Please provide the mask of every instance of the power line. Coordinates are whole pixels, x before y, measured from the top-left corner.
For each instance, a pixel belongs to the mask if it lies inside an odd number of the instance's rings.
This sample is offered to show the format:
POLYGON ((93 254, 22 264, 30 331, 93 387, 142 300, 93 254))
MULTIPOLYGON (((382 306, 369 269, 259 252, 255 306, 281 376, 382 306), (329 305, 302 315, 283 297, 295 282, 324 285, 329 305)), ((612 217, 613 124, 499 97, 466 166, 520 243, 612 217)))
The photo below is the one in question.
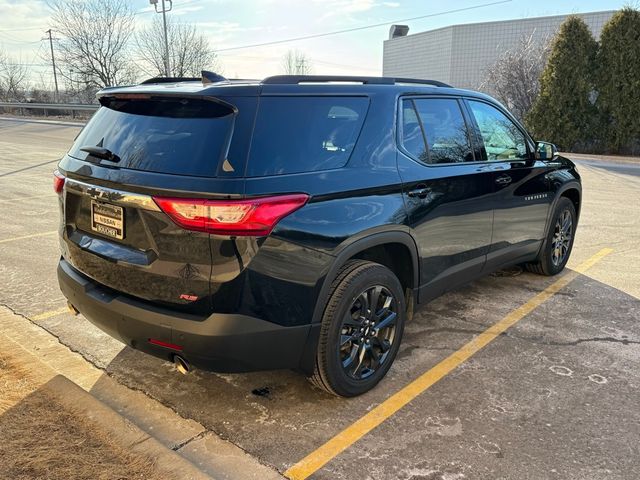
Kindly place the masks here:
POLYGON ((405 22, 455 13, 511 2, 513 0, 501 0, 498 1, 482 4, 430 14, 414 17, 388 21, 381 23, 368 25, 341 30, 297 37, 266 42, 219 49, 213 51, 220 52, 234 50, 257 47, 286 43, 295 41, 311 39, 369 29, 401 22, 405 22))
MULTIPOLYGON (((203 1, 209 1, 207 0, 194 0, 194 1, 186 3, 181 4, 183 5, 176 6, 176 10, 181 10, 189 7, 193 4, 201 3, 203 1)), ((138 10, 134 12, 133 13, 134 16, 149 13, 154 13, 154 10, 153 10, 149 8, 146 9, 138 10)))
POLYGON ((30 66, 45 67, 49 68, 51 66, 50 64, 38 63, 28 63, 10 62, 5 63, 8 65, 15 66, 30 66))
MULTIPOLYGON (((220 57, 225 57, 228 59, 246 59, 263 60, 278 61, 282 61, 282 57, 273 56, 243 55, 229 54, 224 55, 220 55, 220 57)), ((346 68, 353 68, 353 65, 349 65, 345 64, 332 62, 321 60, 311 57, 309 60, 311 64, 321 64, 325 65, 341 67, 346 68)), ((359 64, 358 68, 365 70, 375 71, 379 71, 379 68, 368 67, 360 66, 359 64)))
POLYGON ((39 43, 41 42, 41 40, 31 41, 16 40, 0 32, 0 42, 5 43, 17 45, 27 45, 39 43))
POLYGON ((0 32, 5 32, 24 31, 41 30, 45 27, 30 27, 28 28, 20 28, 4 29, 0 29, 0 32))

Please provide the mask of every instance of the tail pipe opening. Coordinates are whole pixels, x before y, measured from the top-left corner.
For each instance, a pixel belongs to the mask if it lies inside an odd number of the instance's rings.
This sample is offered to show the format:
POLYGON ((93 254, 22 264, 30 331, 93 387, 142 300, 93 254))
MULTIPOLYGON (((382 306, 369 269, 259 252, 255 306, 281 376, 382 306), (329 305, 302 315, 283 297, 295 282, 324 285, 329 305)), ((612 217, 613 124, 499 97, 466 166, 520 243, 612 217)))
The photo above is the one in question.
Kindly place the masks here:
POLYGON ((79 314, 79 312, 77 308, 70 302, 68 300, 67 305, 67 307, 70 313, 75 316, 79 314))
POLYGON ((180 373, 186 375, 191 369, 191 367, 188 361, 181 356, 179 355, 174 355, 173 359, 176 370, 180 373))

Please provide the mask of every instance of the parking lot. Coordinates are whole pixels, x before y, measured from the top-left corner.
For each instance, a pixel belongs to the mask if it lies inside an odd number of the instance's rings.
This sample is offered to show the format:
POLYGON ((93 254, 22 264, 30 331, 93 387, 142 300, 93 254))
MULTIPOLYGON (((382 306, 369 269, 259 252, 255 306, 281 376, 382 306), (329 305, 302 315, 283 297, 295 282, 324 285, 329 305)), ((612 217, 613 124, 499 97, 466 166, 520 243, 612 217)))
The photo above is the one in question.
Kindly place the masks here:
POLYGON ((371 392, 355 399, 334 398, 310 386, 302 376, 288 371, 227 375, 198 371, 182 376, 171 365, 123 346, 82 318, 69 315, 56 281, 58 206, 51 175, 58 158, 66 151, 81 127, 49 123, 35 123, 0 119, 0 303, 36 323, 118 382, 143 393, 245 450, 264 464, 294 478, 423 479, 635 479, 640 477, 640 229, 640 164, 577 159, 583 179, 584 201, 569 272, 565 280, 534 275, 515 268, 500 272, 445 295, 419 309, 405 330, 401 351, 386 379, 371 392), (357 422, 382 403, 385 411, 357 422), (487 342, 483 349, 468 343, 480 338, 487 342), (504 325, 504 330, 490 330, 495 324, 504 325))

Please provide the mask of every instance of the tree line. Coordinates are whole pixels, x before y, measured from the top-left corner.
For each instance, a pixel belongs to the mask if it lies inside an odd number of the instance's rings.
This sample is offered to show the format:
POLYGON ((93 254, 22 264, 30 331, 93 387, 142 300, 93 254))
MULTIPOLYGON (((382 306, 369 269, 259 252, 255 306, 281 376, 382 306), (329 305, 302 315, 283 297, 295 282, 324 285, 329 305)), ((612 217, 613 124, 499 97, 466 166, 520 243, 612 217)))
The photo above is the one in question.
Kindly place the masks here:
MULTIPOLYGON (((128 0, 49 0, 52 11, 50 27, 55 33, 54 47, 58 82, 60 86, 60 98, 54 99, 52 75, 40 73, 40 81, 33 81, 28 66, 0 49, 0 101, 72 102, 89 103, 95 102, 95 93, 101 88, 108 86, 133 84, 144 78, 165 76, 164 28, 161 16, 157 14, 146 27, 136 29, 137 14, 128 0)), ((167 15, 167 31, 170 75, 174 77, 199 77, 203 69, 223 73, 222 65, 206 36, 199 32, 195 25, 177 21, 171 15, 167 15)), ((291 50, 283 56, 281 70, 288 74, 309 74, 312 69, 311 62, 303 51, 291 50)), ((51 62, 48 49, 43 49, 42 61, 51 62)))
MULTIPOLYGON (((53 0, 49 2, 52 11, 50 26, 55 33, 54 49, 56 68, 61 94, 60 101, 93 102, 98 89, 107 86, 131 84, 144 77, 164 76, 164 34, 161 16, 157 14, 147 27, 136 30, 136 13, 128 0, 53 0)), ((181 22, 167 15, 167 28, 170 72, 174 76, 199 76, 202 69, 220 71, 221 65, 206 36, 199 32, 194 25, 181 22)), ((53 79, 41 74, 40 82, 27 82, 29 70, 21 61, 0 50, 0 99, 8 101, 22 101, 30 99, 38 101, 53 101, 53 79)), ((42 61, 51 62, 48 49, 42 49, 42 61)))
POLYGON ((535 138, 555 143, 563 151, 640 155, 640 11, 631 7, 625 7, 614 14, 604 26, 599 41, 596 41, 586 23, 578 16, 568 16, 553 39, 535 42, 532 35, 522 39, 519 45, 504 53, 487 73, 487 79, 481 87, 494 95, 514 112, 525 124, 535 138))

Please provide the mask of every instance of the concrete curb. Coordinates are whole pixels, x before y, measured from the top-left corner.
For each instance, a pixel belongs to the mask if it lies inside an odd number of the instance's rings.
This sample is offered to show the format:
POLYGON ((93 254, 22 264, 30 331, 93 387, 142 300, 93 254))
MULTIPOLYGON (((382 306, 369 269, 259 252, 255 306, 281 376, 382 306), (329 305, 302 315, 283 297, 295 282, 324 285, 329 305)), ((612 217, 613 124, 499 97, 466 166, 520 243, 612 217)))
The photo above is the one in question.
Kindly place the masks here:
POLYGON ((167 448, 133 424, 62 375, 57 375, 41 387, 42 390, 51 395, 61 404, 71 411, 75 412, 89 421, 116 443, 136 454, 151 459, 156 467, 170 478, 193 480, 211 480, 211 478, 186 459, 175 452, 167 448))
MULTIPOLYGON (((0 342, 7 346, 5 355, 16 359, 27 370, 34 381, 43 385, 60 375, 120 418, 120 424, 135 426, 142 434, 152 438, 167 451, 183 458, 202 473, 219 480, 280 480, 284 478, 277 470, 264 464, 237 446, 219 437, 194 420, 183 418, 172 410, 142 393, 124 386, 60 342, 58 338, 25 317, 15 313, 4 306, 0 306, 0 342)), ((149 445, 147 438, 141 437, 142 445, 149 445)))

